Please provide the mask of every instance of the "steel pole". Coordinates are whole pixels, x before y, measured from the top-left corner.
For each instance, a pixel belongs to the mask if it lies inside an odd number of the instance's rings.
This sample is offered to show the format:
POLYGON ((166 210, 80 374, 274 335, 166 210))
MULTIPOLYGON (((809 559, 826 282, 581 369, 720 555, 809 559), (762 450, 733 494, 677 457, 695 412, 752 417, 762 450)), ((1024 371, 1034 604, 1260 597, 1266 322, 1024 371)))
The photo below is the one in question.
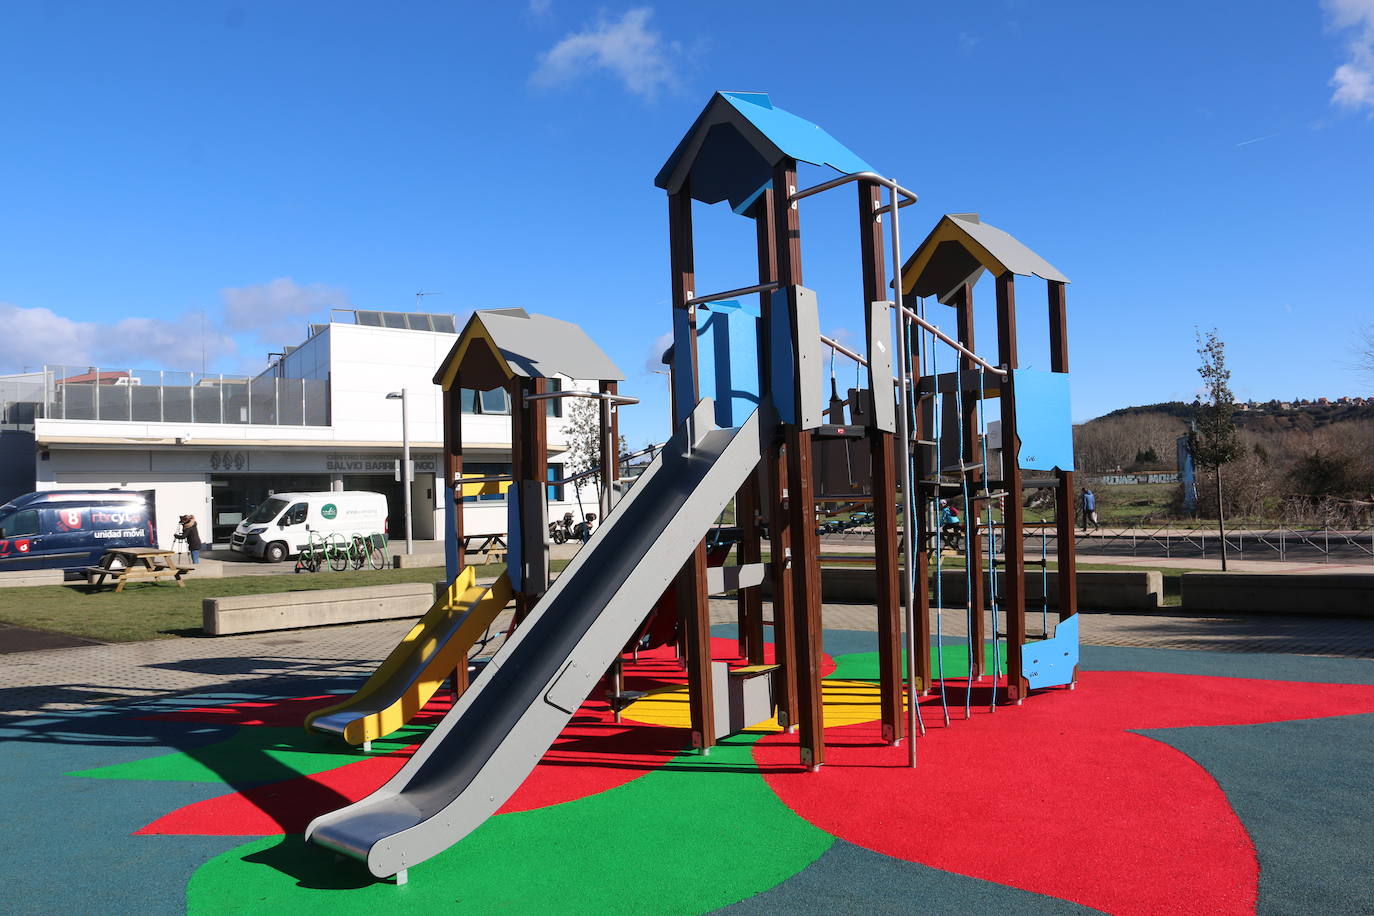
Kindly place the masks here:
POLYGON ((403 486, 405 546, 405 553, 410 556, 413 552, 412 531, 412 488, 409 439, 408 432, 408 389, 401 388, 402 435, 402 466, 401 477, 403 486))

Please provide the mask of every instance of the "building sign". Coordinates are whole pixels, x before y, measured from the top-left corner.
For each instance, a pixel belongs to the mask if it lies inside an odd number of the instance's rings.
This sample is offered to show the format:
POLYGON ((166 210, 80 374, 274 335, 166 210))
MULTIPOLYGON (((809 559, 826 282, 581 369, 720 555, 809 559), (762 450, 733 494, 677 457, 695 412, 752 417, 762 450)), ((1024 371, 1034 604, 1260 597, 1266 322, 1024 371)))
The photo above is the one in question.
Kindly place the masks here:
POLYGON ((212 471, 241 471, 247 469, 247 454, 242 451, 216 451, 209 454, 210 467, 212 471))
MULTIPOLYGON (((363 473, 394 473, 398 458, 380 455, 370 454, 328 453, 325 457, 326 470, 336 472, 363 473)), ((420 458, 412 457, 416 472, 434 472, 438 464, 435 458, 420 458)))

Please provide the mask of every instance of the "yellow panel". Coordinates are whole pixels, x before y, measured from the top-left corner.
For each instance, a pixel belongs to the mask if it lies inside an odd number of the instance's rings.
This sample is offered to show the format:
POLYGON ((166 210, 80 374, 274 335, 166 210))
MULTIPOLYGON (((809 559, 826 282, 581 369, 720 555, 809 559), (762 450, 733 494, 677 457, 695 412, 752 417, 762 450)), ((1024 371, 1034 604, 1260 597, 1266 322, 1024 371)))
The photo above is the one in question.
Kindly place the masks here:
POLYGON ((399 701, 378 712, 362 715, 344 728, 343 740, 355 745, 380 738, 401 728, 428 702, 459 664, 465 664, 468 652, 513 597, 509 581, 503 574, 489 589, 475 585, 475 568, 467 566, 358 692, 342 703, 313 712, 305 721, 307 729, 317 717, 354 708, 388 684, 410 657, 435 652, 432 658, 399 701), (437 633, 442 631, 457 616, 463 616, 462 622, 446 644, 436 647, 437 633))
MULTIPOLYGON (((512 481, 500 481, 502 482, 466 483, 462 484, 462 494, 464 498, 469 497, 493 495, 504 495, 511 485, 512 481)), ((462 475, 463 478, 479 478, 493 475, 475 473, 462 475)))
MULTIPOLYGON (((825 728, 876 721, 882 717, 878 686, 872 682, 822 679, 823 720, 825 728)), ((687 689, 685 685, 654 691, 628 706, 623 712, 623 718, 647 724, 687 728, 691 725, 687 689)), ((782 728, 774 717, 746 728, 747 732, 781 732, 782 728)))

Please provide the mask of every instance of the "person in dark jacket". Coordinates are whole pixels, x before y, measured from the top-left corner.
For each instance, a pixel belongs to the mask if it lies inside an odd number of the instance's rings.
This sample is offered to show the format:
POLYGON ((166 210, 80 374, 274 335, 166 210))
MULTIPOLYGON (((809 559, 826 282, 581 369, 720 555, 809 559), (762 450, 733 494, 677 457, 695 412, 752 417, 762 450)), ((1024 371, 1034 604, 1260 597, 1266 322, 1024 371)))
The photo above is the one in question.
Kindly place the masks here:
POLYGON ((198 530, 197 522, 194 516, 189 514, 180 516, 178 534, 185 539, 188 550, 190 554, 192 564, 198 564, 200 551, 203 545, 198 530))

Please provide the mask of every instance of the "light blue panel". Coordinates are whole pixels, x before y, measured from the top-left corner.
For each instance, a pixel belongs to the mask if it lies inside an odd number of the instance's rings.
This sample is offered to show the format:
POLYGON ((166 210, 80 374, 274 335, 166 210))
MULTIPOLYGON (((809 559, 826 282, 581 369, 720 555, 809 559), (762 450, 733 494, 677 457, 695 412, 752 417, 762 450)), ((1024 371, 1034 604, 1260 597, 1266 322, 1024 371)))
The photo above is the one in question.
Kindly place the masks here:
POLYGON ((445 564, 447 581, 452 582, 457 576, 460 552, 460 547, 456 534, 456 514, 459 510, 456 503, 453 486, 444 486, 445 548, 445 564))
POLYGON ((687 309, 673 308, 673 364, 671 368, 674 399, 676 406, 674 421, 675 428, 690 415, 698 400, 696 382, 692 369, 691 352, 691 328, 687 309))
POLYGON ((1022 646, 1022 660, 1023 672, 1030 688, 1037 688, 1064 685, 1072 682, 1074 669, 1079 664, 1079 615, 1075 614, 1057 625, 1054 637, 1022 646))
POLYGON ((843 173, 873 171, 867 163, 816 124, 784 110, 773 106, 768 94, 759 92, 721 92, 722 96, 741 114, 763 133, 780 150, 789 157, 817 165, 828 165, 843 173))
POLYGON ((768 388, 781 423, 796 423, 797 408, 796 401, 797 386, 795 356, 792 343, 790 298, 786 287, 771 292, 767 331, 770 348, 770 375, 768 388))
POLYGON ((524 565, 522 555, 523 544, 520 505, 520 487, 512 485, 506 493, 507 517, 507 574, 514 591, 523 591, 523 579, 524 565))
POLYGON ((702 396, 714 397, 717 425, 724 428, 739 426, 759 405, 761 388, 759 344, 759 319, 756 308, 732 301, 710 303, 710 312, 698 312, 698 369, 703 382, 702 396))
POLYGON ((1012 371, 1013 389, 1015 393, 1017 431, 1020 441, 1019 463, 1022 468, 1040 470, 1057 469, 1067 471, 1074 470, 1069 374, 1019 369, 1012 371))

